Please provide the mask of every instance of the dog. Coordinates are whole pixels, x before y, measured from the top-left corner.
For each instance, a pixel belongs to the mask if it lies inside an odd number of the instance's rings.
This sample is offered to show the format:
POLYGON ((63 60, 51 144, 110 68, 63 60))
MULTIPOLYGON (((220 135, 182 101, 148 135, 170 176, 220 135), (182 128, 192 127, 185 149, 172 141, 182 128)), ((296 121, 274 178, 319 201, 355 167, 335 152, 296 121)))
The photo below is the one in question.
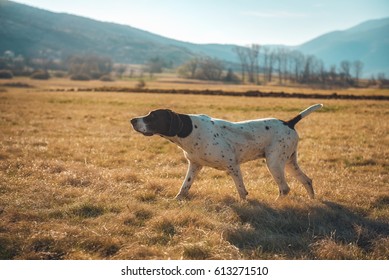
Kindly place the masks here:
POLYGON ((279 188, 279 194, 278 198, 286 196, 290 190, 285 178, 285 168, 303 184, 310 198, 314 199, 314 192, 311 179, 301 170, 297 162, 297 147, 299 138, 294 126, 302 119, 323 106, 321 103, 309 107, 287 122, 273 118, 269 118, 235 122, 212 118, 206 115, 180 114, 168 109, 160 109, 152 111, 147 115, 131 119, 130 121, 135 131, 139 132, 146 136, 159 135, 178 145, 183 151, 189 165, 185 179, 175 199, 183 199, 187 197, 189 190, 202 167, 207 166, 226 171, 233 179, 240 198, 244 200, 248 194, 243 181, 240 164, 260 158, 266 158, 266 163, 268 168, 279 188))

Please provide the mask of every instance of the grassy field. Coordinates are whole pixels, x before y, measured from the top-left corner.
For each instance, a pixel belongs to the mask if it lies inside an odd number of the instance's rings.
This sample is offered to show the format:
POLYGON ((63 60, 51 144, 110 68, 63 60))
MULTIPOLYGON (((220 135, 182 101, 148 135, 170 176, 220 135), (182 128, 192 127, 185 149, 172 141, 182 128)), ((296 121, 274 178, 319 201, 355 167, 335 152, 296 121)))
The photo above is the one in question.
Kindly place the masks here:
POLYGON ((33 81, 34 88, 0 87, 0 259, 389 259, 389 135, 389 101, 351 101, 184 95, 86 92, 53 92, 46 89, 70 85, 67 80, 55 80, 48 83, 33 81), (246 202, 240 201, 231 178, 222 172, 208 168, 202 171, 192 187, 190 199, 186 201, 173 200, 185 175, 187 164, 180 149, 173 144, 157 136, 147 138, 133 131, 127 120, 156 108, 170 108, 181 113, 201 113, 234 121, 272 116, 283 119, 289 119, 308 106, 321 101, 326 106, 297 125, 301 140, 299 145, 300 165, 313 180, 317 198, 309 201, 303 186, 289 177, 291 192, 286 199, 275 201, 278 190, 262 159, 241 165, 249 196, 246 202))

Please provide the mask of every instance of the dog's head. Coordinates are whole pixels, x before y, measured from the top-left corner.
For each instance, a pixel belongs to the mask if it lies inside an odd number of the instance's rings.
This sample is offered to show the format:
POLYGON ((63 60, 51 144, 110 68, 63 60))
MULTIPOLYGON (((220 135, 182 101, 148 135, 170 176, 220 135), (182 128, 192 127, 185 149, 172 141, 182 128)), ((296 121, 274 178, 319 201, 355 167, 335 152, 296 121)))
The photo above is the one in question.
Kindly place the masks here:
POLYGON ((136 131, 141 133, 146 136, 151 136, 155 134, 168 137, 175 137, 173 136, 186 137, 191 133, 192 129, 192 123, 190 117, 186 115, 176 113, 168 109, 160 109, 151 111, 148 115, 131 119, 131 123, 133 127, 136 131))

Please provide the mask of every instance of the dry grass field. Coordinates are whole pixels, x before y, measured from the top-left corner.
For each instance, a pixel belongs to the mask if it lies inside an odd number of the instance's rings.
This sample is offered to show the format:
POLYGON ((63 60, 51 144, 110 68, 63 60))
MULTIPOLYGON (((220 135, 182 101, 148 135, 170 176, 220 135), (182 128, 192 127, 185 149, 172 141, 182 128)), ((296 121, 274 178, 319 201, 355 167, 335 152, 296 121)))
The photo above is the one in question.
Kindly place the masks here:
POLYGON ((43 82, 34 82, 35 88, 0 87, 0 259, 389 259, 389 101, 349 101, 242 97, 94 92, 51 92, 47 88, 67 85, 67 79, 47 85, 43 82), (128 120, 156 108, 170 108, 181 113, 200 113, 235 121, 272 116, 287 120, 309 105, 321 102, 326 106, 296 125, 301 139, 299 147, 300 165, 313 180, 317 198, 309 201, 303 186, 290 177, 291 192, 287 198, 276 201, 278 190, 262 159, 241 165, 249 196, 246 202, 240 201, 231 178, 221 171, 205 168, 193 185, 189 199, 185 201, 174 201, 185 174, 187 165, 181 150, 169 141, 157 136, 145 137, 133 131, 128 120))

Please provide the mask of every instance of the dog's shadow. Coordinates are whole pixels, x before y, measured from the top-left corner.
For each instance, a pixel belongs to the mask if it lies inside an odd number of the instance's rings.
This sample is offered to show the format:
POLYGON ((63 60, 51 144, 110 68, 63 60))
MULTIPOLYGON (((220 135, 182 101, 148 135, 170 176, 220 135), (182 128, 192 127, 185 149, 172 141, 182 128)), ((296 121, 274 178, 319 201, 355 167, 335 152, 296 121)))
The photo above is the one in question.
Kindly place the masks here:
MULTIPOLYGON (((360 213, 334 202, 326 201, 316 202, 306 207, 289 206, 276 208, 256 200, 250 200, 246 203, 237 203, 230 205, 241 221, 241 226, 233 227, 225 231, 224 235, 225 239, 247 255, 255 258, 255 251, 260 251, 259 256, 269 256, 280 255, 285 258, 298 258, 302 256, 306 258, 323 258, 315 254, 315 246, 320 245, 321 242, 329 240, 338 244, 351 244, 367 255, 372 251, 379 240, 389 237, 389 222, 368 218, 366 213, 360 213)), ((383 204, 380 198, 373 207, 389 207, 389 197, 385 197, 383 204)), ((388 251, 385 256, 379 258, 389 258, 388 251)))

